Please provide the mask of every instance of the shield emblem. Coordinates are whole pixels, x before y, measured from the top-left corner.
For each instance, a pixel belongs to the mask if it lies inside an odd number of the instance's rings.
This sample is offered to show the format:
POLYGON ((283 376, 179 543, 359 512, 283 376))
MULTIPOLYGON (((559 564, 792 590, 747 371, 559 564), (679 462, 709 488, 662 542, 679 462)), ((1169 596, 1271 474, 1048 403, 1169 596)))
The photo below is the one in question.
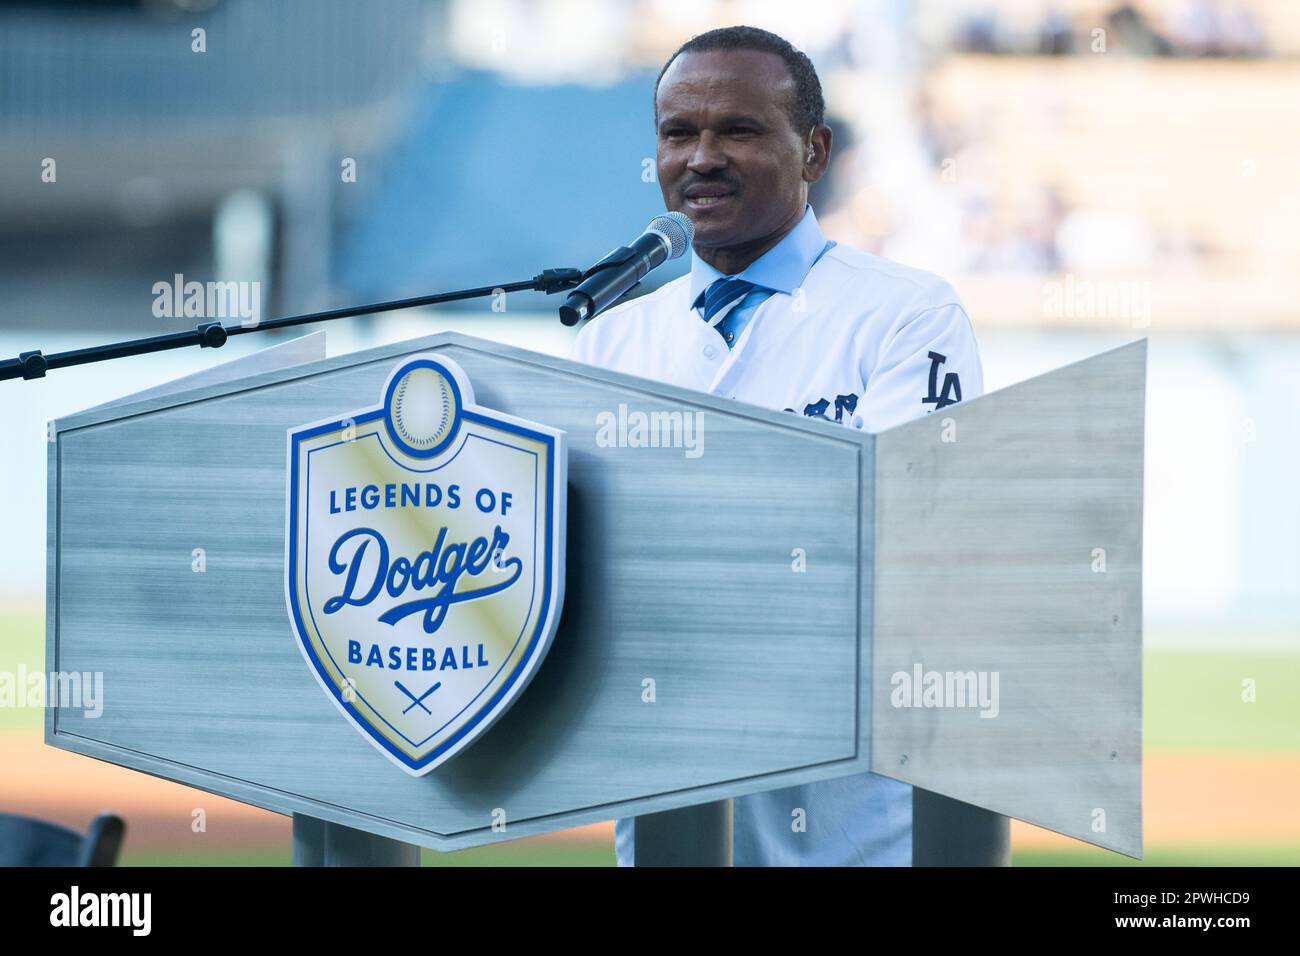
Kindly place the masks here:
POLYGON ((404 358, 389 375, 376 405, 288 430, 286 585, 288 611, 301 653, 322 688, 354 726, 390 759, 412 775, 425 774, 473 742, 508 708, 536 673, 553 636, 562 605, 567 457, 564 432, 477 406, 468 376, 453 360, 433 353, 404 358))

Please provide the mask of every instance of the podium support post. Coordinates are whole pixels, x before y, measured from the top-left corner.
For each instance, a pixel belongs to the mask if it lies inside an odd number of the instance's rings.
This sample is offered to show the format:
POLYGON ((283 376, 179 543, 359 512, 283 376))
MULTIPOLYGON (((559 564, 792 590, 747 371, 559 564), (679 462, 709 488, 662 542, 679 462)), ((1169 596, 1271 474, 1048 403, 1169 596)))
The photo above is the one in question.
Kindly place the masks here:
POLYGON ((319 867, 324 865, 325 830, 326 822, 320 819, 295 813, 292 817, 292 864, 296 867, 319 867))
POLYGON ((723 867, 732 866, 732 800, 728 799, 672 810, 638 816, 635 825, 635 865, 639 867, 704 866, 723 867))
POLYGON ((1009 817, 917 787, 913 787, 912 866, 998 867, 1011 865, 1009 817))
POLYGON ((420 851, 418 846, 300 814, 294 814, 292 818, 293 866, 357 867, 368 866, 418 867, 420 863, 420 851))

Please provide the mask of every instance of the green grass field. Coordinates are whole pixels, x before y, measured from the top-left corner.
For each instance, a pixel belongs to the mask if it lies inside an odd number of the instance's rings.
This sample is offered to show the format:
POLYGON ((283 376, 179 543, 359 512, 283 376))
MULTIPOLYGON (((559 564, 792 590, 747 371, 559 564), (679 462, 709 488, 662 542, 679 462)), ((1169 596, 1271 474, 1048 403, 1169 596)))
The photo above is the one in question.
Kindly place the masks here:
POLYGON ((1241 651, 1153 651, 1144 656, 1144 746, 1149 751, 1220 751, 1236 753, 1289 752, 1300 753, 1300 653, 1241 651), (1255 682, 1255 702, 1242 701, 1242 681, 1248 679, 1255 682))
MULTIPOLYGON (((1228 754, 1293 754, 1300 757, 1300 652, 1218 649, 1201 650, 1148 649, 1144 663, 1144 738, 1147 752, 1198 752, 1228 754), (1242 701, 1242 680, 1255 681, 1255 702, 1242 701)), ((1022 866, 1241 865, 1294 865, 1300 861, 1300 844, 1277 842, 1245 845, 1149 845, 1143 863, 1079 843, 1068 850, 1018 849, 1013 862, 1022 866)), ((589 842, 526 841, 447 854, 424 851, 423 862, 429 866, 613 866, 612 847, 589 842)), ((21 662, 30 672, 41 669, 44 655, 42 611, 34 607, 0 609, 0 671, 14 673, 21 662)), ((126 851, 124 865, 288 865, 289 852, 287 847, 188 856, 126 851)), ((40 733, 42 714, 38 708, 0 708, 0 733, 40 733)))
MULTIPOLYGON (((16 675, 20 664, 29 673, 42 670, 44 661, 44 618, 43 609, 34 605, 26 605, 17 607, 0 604, 0 672, 16 675)), ((41 710, 23 707, 0 707, 0 733, 30 730, 37 733, 42 725, 43 715, 41 710)))
MULTIPOLYGON (((552 840, 545 844, 522 840, 513 843, 448 853, 425 850, 421 852, 422 866, 544 867, 549 866, 580 867, 615 866, 613 847, 586 843, 562 844, 552 840)), ((290 862, 289 847, 281 849, 198 855, 190 857, 144 853, 125 853, 121 864, 128 866, 289 866, 290 862)))
POLYGON ((1137 861, 1112 852, 1080 844, 1077 849, 1055 851, 1019 850, 1013 852, 1013 866, 1155 867, 1238 866, 1293 867, 1300 864, 1300 844, 1284 842, 1273 844, 1218 845, 1212 844, 1185 847, 1161 845, 1147 847, 1143 861, 1137 861))
MULTIPOLYGON (((1013 853, 1013 865, 1038 867, 1103 866, 1126 867, 1157 866, 1180 867, 1211 866, 1296 866, 1300 858, 1300 845, 1284 844, 1274 845, 1175 847, 1149 848, 1144 861, 1135 861, 1110 852, 1090 847, 1066 851, 1051 852, 1020 850, 1013 853)), ((422 866, 573 867, 615 866, 612 846, 560 846, 553 843, 547 846, 506 845, 443 854, 427 850, 422 853, 422 866)), ((189 857, 146 853, 125 853, 123 866, 289 866, 290 860, 288 848, 273 850, 210 854, 189 857)))

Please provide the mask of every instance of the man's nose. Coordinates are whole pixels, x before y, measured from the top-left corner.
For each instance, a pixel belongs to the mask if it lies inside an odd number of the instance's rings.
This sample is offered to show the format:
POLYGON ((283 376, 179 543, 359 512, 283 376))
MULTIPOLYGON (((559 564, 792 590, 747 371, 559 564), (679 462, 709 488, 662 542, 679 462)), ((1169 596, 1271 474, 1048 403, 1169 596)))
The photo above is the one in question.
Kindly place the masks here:
POLYGON ((688 169, 698 174, 705 174, 726 166, 727 160, 718 138, 712 133, 707 130, 698 135, 696 148, 693 152, 688 163, 688 169))

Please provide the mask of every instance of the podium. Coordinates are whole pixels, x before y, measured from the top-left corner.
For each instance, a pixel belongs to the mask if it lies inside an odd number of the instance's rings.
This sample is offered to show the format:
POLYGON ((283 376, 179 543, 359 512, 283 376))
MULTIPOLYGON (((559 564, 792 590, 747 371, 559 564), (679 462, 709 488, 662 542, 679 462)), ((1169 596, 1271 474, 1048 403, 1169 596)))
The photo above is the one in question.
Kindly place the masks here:
POLYGON ((915 863, 1007 862, 1007 819, 1014 817, 1126 855, 1141 856, 1141 541, 1146 341, 1139 341, 873 435, 852 427, 741 403, 453 333, 326 359, 320 334, 255 354, 166 388, 59 419, 48 451, 47 668, 104 674, 100 717, 51 701, 44 726, 47 744, 293 816, 296 863, 413 863, 419 847, 455 850, 626 816, 638 816, 638 863, 727 862, 731 798, 870 770, 915 786, 915 863), (305 664, 286 609, 286 433, 376 401, 395 366, 412 356, 442 357, 465 371, 479 405, 564 432, 567 460, 563 605, 548 653, 513 703, 469 745, 421 776, 403 772, 341 716, 305 664), (697 424, 696 445, 632 442, 616 424, 640 413, 697 424))

